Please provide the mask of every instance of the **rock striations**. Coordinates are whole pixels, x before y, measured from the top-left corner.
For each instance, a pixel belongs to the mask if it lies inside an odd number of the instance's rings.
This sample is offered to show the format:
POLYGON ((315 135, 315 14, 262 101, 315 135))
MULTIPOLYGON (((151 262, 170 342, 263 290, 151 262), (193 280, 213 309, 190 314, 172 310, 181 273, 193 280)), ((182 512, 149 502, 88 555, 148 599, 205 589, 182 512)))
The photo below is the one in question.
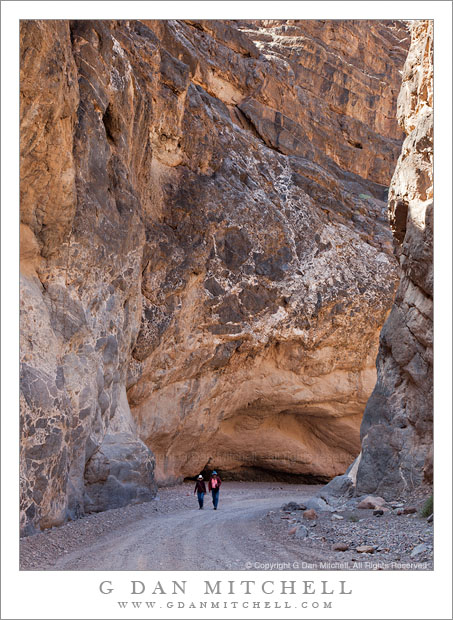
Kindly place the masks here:
MULTIPOLYGON (((396 121, 397 96, 409 41, 406 25, 398 22, 208 21, 21 21, 21 525, 24 535, 90 512, 153 498, 157 483, 172 483, 212 465, 233 476, 257 476, 266 471, 323 480, 342 472, 360 450, 359 427, 363 410, 374 385, 378 336, 394 297, 398 273, 386 216, 387 189, 404 139, 396 121)), ((429 179, 425 159, 430 157, 428 134, 411 127, 419 109, 404 113, 404 92, 410 105, 427 90, 422 73, 406 74, 400 109, 410 141, 398 165, 407 186, 394 184, 390 196, 405 275, 388 325, 400 325, 408 315, 407 339, 383 337, 380 364, 399 368, 392 376, 417 409, 429 369, 424 321, 429 321, 428 223, 429 179), (425 172, 426 183, 412 172, 403 173, 412 164, 425 172), (403 235, 404 208, 412 215, 403 235)), ((369 405, 364 425, 363 486, 374 456, 372 436, 376 418, 369 405)), ((393 423, 423 435, 424 423, 413 421, 409 412, 393 423)), ((384 403, 388 393, 381 379, 374 401, 384 403)), ((411 451, 417 461, 423 452, 411 451)))
POLYGON ((398 121, 407 135, 389 190, 389 212, 402 274, 394 305, 381 333, 377 365, 378 377, 376 386, 367 404, 361 428, 362 452, 357 471, 357 493, 377 492, 385 498, 409 492, 424 482, 432 483, 433 393, 433 21, 413 22, 411 30, 412 42, 404 69, 402 86, 398 101, 398 121))

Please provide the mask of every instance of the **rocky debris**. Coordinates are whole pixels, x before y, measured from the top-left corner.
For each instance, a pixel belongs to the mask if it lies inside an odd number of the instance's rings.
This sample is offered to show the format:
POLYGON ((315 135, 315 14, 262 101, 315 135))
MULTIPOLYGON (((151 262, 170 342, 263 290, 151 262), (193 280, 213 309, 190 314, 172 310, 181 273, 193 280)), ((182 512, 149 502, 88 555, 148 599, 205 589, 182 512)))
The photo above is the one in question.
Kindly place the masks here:
MULTIPOLYGON (((252 21, 237 22, 166 20, 21 20, 21 530, 24 535, 77 517, 95 505, 96 510, 153 493, 148 474, 155 455, 154 480, 168 485, 212 466, 240 477, 285 474, 323 482, 343 471, 360 449, 358 430, 363 408, 373 388, 378 334, 393 299, 397 276, 385 210, 386 193, 403 138, 394 118, 406 48, 407 26, 401 22, 252 21), (122 455, 124 432, 137 443, 131 451, 141 462, 127 467, 125 486, 120 471, 103 479, 105 441, 122 455)), ((420 383, 427 361, 419 354, 407 361, 407 373, 420 383)), ((419 302, 412 321, 420 327, 425 306, 419 302)))
MULTIPOLYGON (((423 518, 419 516, 419 512, 410 514, 405 519, 397 516, 397 508, 383 510, 383 515, 375 519, 371 510, 358 509, 357 504, 367 496, 357 498, 345 498, 339 509, 344 520, 333 519, 331 513, 321 511, 316 521, 305 522, 310 533, 308 537, 300 542, 300 556, 307 557, 314 553, 332 553, 332 562, 338 551, 334 547, 341 544, 342 566, 351 569, 366 569, 361 558, 366 556, 373 563, 367 567, 388 570, 403 570, 409 567, 413 570, 429 570, 432 566, 433 540, 433 527, 423 518), (416 547, 424 543, 428 548, 415 556, 411 555, 416 547), (361 554, 355 549, 366 546, 372 548, 373 552, 361 554), (316 524, 315 528, 309 528, 310 524, 316 524)), ((268 514, 267 522, 275 540, 283 542, 287 538, 286 527, 281 525, 282 522, 268 514)), ((414 494, 407 498, 408 505, 422 506, 426 498, 426 493, 414 494)))
POLYGON ((365 553, 370 554, 374 553, 375 550, 373 546, 367 545, 362 545, 355 548, 356 552, 361 553, 365 553))
POLYGON ((306 527, 302 525, 300 525, 292 528, 288 533, 290 535, 295 535, 296 538, 305 538, 309 535, 308 531, 306 527))
POLYGON ((373 511, 373 515, 379 517, 379 516, 383 516, 384 512, 384 510, 380 509, 373 511))
POLYGON ((427 517, 427 522, 429 523, 433 523, 433 514, 431 514, 431 515, 427 517))
POLYGON ((362 453, 357 473, 356 493, 378 493, 388 499, 408 493, 424 484, 432 485, 433 347, 433 85, 433 22, 428 19, 411 23, 411 45, 404 69, 401 89, 398 101, 398 120, 406 136, 389 191, 389 212, 395 243, 395 250, 401 267, 401 278, 393 307, 381 333, 377 367, 378 376, 375 388, 367 404, 361 428, 362 453))
POLYGON ((297 510, 306 510, 307 507, 303 504, 298 503, 294 502, 288 502, 290 503, 284 504, 281 508, 281 510, 291 512, 297 510))
POLYGON ((335 551, 339 551, 343 552, 348 550, 349 549, 349 545, 346 543, 335 543, 332 548, 335 551))
POLYGON ((310 509, 303 512, 303 518, 307 520, 315 520, 319 517, 318 516, 314 509, 310 509))
MULTIPOLYGON (((304 502, 307 509, 313 509, 320 513, 332 513, 332 519, 342 520, 345 516, 349 517, 366 514, 370 510, 376 511, 382 514, 390 512, 391 508, 387 506, 387 502, 383 498, 376 496, 364 495, 356 497, 342 496, 331 495, 326 492, 328 486, 324 486, 321 490, 304 502)), ((405 503, 399 504, 404 508, 405 503)), ((388 504, 393 507, 396 504, 388 504)))
POLYGON ((335 498, 329 498, 325 495, 317 497, 313 497, 307 500, 305 503, 307 509, 312 509, 319 512, 333 512, 335 509, 335 498))

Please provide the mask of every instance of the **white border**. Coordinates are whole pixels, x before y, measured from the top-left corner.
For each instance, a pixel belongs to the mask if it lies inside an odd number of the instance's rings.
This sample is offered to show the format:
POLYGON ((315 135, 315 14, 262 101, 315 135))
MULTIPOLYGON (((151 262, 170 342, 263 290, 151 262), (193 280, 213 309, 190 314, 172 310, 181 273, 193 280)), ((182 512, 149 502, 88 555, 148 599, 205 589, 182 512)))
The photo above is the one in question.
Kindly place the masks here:
POLYGON ((451 618, 451 334, 451 169, 451 77, 452 39, 450 2, 170 2, 27 2, 3 1, 2 6, 2 227, 1 231, 2 289, 2 509, 3 618, 187 618, 198 617, 301 618, 451 618), (435 193, 437 205, 435 221, 435 570, 431 572, 302 572, 298 573, 268 572, 163 573, 162 580, 187 579, 193 594, 204 579, 307 580, 346 580, 353 590, 351 597, 333 597, 333 610, 293 609, 288 610, 230 609, 209 612, 205 615, 199 610, 171 610, 120 612, 97 589, 100 579, 112 579, 124 589, 129 580, 156 581, 156 574, 149 572, 126 573, 82 572, 18 572, 18 396, 18 207, 19 201, 18 168, 19 146, 18 131, 18 19, 141 18, 162 19, 174 17, 232 19, 248 18, 353 19, 435 19, 435 193))

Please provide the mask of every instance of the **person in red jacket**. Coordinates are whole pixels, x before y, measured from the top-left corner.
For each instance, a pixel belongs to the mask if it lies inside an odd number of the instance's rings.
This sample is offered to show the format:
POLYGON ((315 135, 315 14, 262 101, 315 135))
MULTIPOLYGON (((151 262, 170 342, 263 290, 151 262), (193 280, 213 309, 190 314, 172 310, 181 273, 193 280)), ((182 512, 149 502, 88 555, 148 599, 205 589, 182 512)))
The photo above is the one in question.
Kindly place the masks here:
POLYGON ((222 482, 216 471, 214 470, 209 481, 208 486, 209 489, 212 493, 212 498, 214 510, 218 510, 217 509, 219 498, 219 494, 220 486, 222 482))
POLYGON ((194 492, 194 494, 197 493, 198 502, 199 504, 199 509, 203 509, 204 497, 206 493, 206 488, 204 480, 202 475, 199 475, 196 482, 194 492))

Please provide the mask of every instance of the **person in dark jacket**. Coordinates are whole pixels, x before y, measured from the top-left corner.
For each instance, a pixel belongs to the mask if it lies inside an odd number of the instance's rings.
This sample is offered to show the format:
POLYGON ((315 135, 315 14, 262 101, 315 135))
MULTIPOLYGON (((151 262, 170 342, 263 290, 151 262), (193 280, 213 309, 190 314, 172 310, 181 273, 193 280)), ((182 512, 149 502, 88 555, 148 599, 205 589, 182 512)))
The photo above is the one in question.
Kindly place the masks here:
POLYGON ((199 504, 199 509, 203 509, 204 497, 206 493, 206 488, 204 480, 202 475, 199 475, 196 482, 194 492, 194 494, 197 493, 198 502, 199 504))
POLYGON ((222 482, 216 471, 214 470, 209 481, 208 485, 209 491, 213 492, 212 493, 212 499, 214 510, 218 510, 217 509, 219 498, 219 493, 220 487, 222 482))

